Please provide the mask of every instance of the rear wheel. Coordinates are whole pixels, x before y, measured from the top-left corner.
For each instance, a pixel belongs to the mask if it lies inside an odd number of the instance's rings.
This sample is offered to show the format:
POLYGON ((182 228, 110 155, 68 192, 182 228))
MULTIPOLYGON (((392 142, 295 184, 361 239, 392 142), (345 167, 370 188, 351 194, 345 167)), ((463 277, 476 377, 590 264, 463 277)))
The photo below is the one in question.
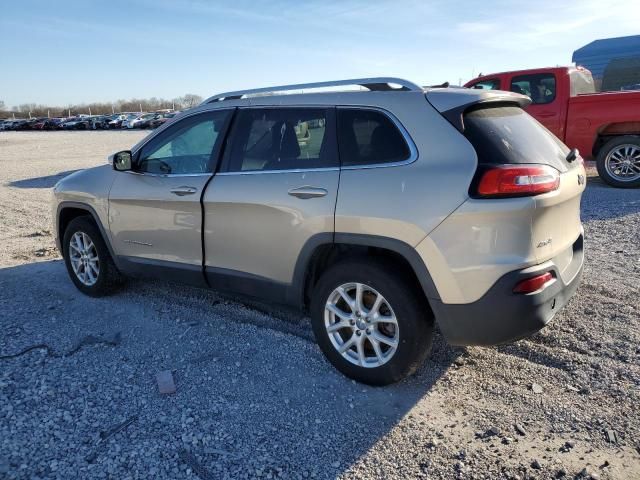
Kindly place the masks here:
POLYGON ((622 188, 629 188, 640 187, 640 136, 620 136, 610 140, 602 147, 597 156, 597 168, 599 176, 607 183, 612 186, 622 188))
POLYGON ((430 351, 433 331, 433 320, 422 294, 412 283, 384 263, 361 259, 335 265, 325 272, 314 289, 311 305, 312 324, 316 340, 327 358, 340 371, 349 377, 361 382, 374 385, 385 385, 396 382, 413 373, 423 362, 430 351))
POLYGON ((93 220, 88 217, 82 216, 72 220, 65 231, 63 241, 63 256, 68 273, 76 287, 85 294, 96 297, 107 295, 116 290, 123 282, 123 277, 118 271, 99 231, 93 220))

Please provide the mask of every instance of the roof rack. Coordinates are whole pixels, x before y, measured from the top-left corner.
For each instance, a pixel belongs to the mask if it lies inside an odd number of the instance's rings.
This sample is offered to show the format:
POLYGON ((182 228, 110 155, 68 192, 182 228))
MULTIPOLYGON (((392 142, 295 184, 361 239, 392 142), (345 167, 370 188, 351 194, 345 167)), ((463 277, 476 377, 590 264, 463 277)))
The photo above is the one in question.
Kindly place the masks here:
POLYGON ((228 100, 239 99, 248 95, 267 94, 287 91, 342 86, 359 86, 367 88, 370 91, 424 91, 421 87, 413 83, 403 79, 392 77, 374 77, 372 78, 366 78, 342 80, 322 82, 277 86, 223 93, 210 97, 203 102, 204 104, 228 100), (395 87, 391 85, 399 85, 400 88, 395 87))

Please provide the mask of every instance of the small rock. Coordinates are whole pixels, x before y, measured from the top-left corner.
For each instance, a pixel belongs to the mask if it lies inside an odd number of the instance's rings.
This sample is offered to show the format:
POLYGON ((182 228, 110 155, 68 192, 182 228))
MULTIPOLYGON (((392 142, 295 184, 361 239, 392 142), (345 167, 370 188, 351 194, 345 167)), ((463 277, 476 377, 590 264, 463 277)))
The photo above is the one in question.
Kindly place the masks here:
POLYGON ((586 467, 579 473, 578 478, 588 480, 598 480, 601 478, 600 477, 596 472, 592 471, 589 467, 586 467))
POLYGON ((531 386, 531 390, 532 390, 534 394, 539 394, 543 393, 543 387, 536 383, 532 383, 531 386))
POLYGON ((566 441, 564 445, 560 448, 560 451, 565 453, 568 452, 575 447, 575 442, 570 440, 571 441, 566 441))
POLYGON ((484 434, 485 437, 497 436, 500 435, 500 430, 498 427, 494 426, 490 427, 484 434))
POLYGON ((555 478, 559 479, 564 478, 567 474, 567 470, 562 467, 558 469, 555 475, 555 478))
POLYGON ((522 425, 517 423, 514 426, 515 430, 521 435, 524 436, 526 435, 526 431, 522 425))
POLYGON ((580 392, 580 390, 579 388, 572 385, 567 385, 567 390, 574 392, 580 392))
POLYGON ((156 380, 158 385, 159 393, 162 394, 172 394, 176 392, 176 388, 172 373, 171 371, 168 370, 160 372, 156 375, 156 380))
POLYGON ((535 458, 531 464, 531 467, 534 469, 539 470, 543 467, 542 466, 538 460, 536 459, 535 458))
POLYGON ((611 443, 617 443, 617 436, 615 431, 610 429, 609 429, 605 431, 605 435, 608 442, 611 443))

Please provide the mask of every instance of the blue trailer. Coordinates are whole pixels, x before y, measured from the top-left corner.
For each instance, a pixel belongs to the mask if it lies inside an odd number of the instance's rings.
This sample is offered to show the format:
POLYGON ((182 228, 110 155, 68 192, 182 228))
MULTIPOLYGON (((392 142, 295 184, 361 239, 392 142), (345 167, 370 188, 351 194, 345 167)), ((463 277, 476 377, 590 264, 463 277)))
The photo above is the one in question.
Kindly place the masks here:
POLYGON ((577 65, 582 66, 590 70, 594 78, 596 89, 602 91, 640 89, 640 35, 596 40, 578 49, 573 53, 572 60, 577 65))

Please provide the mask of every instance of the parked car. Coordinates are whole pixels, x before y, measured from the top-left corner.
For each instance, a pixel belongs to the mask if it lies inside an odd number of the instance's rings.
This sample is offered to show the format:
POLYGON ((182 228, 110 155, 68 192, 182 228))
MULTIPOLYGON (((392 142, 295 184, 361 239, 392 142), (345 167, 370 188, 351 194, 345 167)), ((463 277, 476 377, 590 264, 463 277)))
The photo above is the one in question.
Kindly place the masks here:
POLYGON ((62 124, 66 119, 64 118, 52 118, 45 121, 43 128, 45 130, 55 130, 60 129, 62 124))
POLYGON ((135 128, 148 128, 150 121, 159 116, 155 113, 145 113, 139 115, 135 118, 129 119, 123 123, 123 127, 125 127, 130 129, 135 128))
POLYGON ((167 112, 169 113, 164 113, 155 118, 149 122, 149 128, 153 129, 157 128, 176 116, 176 115, 181 112, 167 112))
POLYGON ((585 159, 595 159, 599 175, 607 183, 616 187, 640 187, 640 91, 624 91, 596 93, 591 73, 582 67, 555 67, 484 75, 469 82, 464 86, 475 89, 496 89, 509 90, 529 96, 533 102, 526 110, 569 146, 577 148, 585 159))
POLYGON ((109 129, 110 117, 102 115, 93 116, 87 117, 88 124, 88 128, 93 130, 100 129, 109 129))
POLYGON ((36 119, 29 124, 29 129, 34 130, 44 130, 46 126, 50 121, 51 120, 47 117, 43 117, 36 119))
POLYGON ((62 129, 67 130, 88 130, 90 123, 90 117, 87 116, 83 117, 76 117, 70 118, 66 120, 62 123, 62 129))
POLYGON ((151 133, 131 150, 114 153, 111 164, 68 175, 54 186, 55 233, 71 280, 81 292, 95 297, 111 293, 127 275, 167 278, 297 307, 310 313, 315 338, 329 361, 345 374, 361 382, 382 385, 400 380, 420 366, 430 349, 436 320, 445 338, 454 345, 492 345, 522 338, 544 327, 574 294, 581 277, 583 262, 583 230, 580 219, 580 199, 586 183, 583 161, 523 110, 531 103, 527 97, 509 92, 443 88, 427 90, 400 78, 377 78, 269 88, 270 95, 250 96, 268 89, 220 94, 184 113, 167 127, 151 133), (282 91, 357 85, 371 90, 287 95, 282 91), (323 128, 304 129, 299 126, 323 123, 323 128))
POLYGON ((149 128, 152 121, 160 118, 162 114, 156 113, 150 113, 144 115, 133 121, 133 128, 141 128, 139 129, 149 128))
POLYGON ((139 117, 140 114, 132 113, 124 113, 126 114, 122 114, 116 122, 117 123, 114 124, 118 126, 114 128, 128 128, 128 123, 133 120, 139 117))
POLYGON ((21 130, 25 129, 29 122, 29 119, 15 119, 10 123, 9 130, 21 130))

